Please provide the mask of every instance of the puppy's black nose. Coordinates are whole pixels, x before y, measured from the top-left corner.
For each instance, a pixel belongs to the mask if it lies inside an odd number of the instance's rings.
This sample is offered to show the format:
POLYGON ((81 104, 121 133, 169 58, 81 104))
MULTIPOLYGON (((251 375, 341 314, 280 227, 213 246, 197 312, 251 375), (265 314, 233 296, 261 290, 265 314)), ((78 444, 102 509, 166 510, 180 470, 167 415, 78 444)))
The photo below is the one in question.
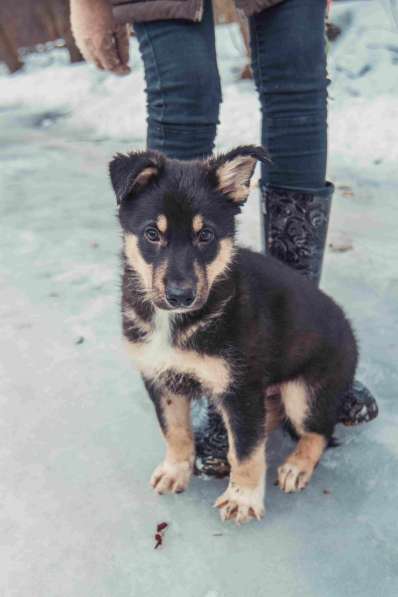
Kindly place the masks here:
POLYGON ((171 307, 175 308, 180 307, 189 307, 193 302, 195 298, 195 293, 194 288, 182 286, 174 284, 169 284, 166 288, 166 297, 167 301, 171 307))

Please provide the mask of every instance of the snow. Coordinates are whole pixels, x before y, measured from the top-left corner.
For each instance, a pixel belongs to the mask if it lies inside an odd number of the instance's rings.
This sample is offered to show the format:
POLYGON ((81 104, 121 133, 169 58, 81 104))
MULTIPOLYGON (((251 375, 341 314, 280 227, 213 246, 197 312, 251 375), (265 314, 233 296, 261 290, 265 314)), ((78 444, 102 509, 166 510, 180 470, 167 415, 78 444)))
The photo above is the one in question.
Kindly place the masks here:
MULTIPOLYGON (((327 251, 323 287, 343 305, 356 328, 362 349, 360 376, 377 394, 381 409, 379 420, 362 428, 337 430, 343 447, 328 451, 305 493, 285 496, 273 485, 276 469, 293 444, 279 432, 270 440, 266 519, 239 528, 221 522, 212 504, 226 487, 226 481, 195 479, 184 495, 157 497, 147 482, 164 451, 150 402, 122 347, 119 318, 119 238, 113 198, 107 178, 106 164, 113 152, 145 145, 145 105, 143 76, 136 45, 132 42, 134 72, 122 80, 85 65, 69 65, 63 49, 28 56, 24 72, 11 76, 0 74, 0 229, 0 427, 0 595, 7 597, 50 596, 141 597, 221 597, 273 595, 287 597, 368 597, 398 594, 396 503, 398 496, 398 415, 394 401, 397 384, 398 260, 396 225, 398 216, 397 31, 379 2, 336 3, 334 20, 345 26, 345 34, 330 48, 330 178, 337 185, 329 241, 334 246, 353 246, 344 252, 327 251), (162 521, 169 522, 161 549, 153 550, 155 526, 162 521)), ((224 92, 218 147, 224 149, 243 142, 257 142, 259 127, 258 102, 251 82, 235 80, 242 62, 236 27, 219 27, 217 40, 224 92)), ((259 247, 258 200, 254 191, 241 219, 240 234, 245 243, 259 247)))

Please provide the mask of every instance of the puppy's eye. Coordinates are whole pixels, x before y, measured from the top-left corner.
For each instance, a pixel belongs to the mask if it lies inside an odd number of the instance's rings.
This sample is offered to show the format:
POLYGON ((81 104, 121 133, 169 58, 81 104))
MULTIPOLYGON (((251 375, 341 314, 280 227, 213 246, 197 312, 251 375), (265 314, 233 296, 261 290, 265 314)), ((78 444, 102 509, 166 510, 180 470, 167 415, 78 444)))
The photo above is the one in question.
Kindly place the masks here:
POLYGON ((214 233, 211 229, 207 228, 203 228, 198 234, 198 239, 200 243, 207 243, 211 242, 214 238, 214 233))
POLYGON ((158 230, 154 227, 150 226, 145 229, 144 234, 145 237, 148 241, 153 242, 159 242, 160 240, 160 234, 158 230))

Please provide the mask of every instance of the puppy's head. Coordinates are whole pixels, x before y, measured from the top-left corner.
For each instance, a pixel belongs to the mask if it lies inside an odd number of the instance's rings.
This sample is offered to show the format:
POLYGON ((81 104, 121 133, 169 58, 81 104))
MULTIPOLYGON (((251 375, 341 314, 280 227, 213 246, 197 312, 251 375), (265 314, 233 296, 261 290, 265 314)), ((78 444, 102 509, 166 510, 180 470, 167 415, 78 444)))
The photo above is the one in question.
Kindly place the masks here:
POLYGON ((119 217, 124 235, 124 251, 127 262, 136 275, 140 291, 145 299, 150 300, 159 308, 181 312, 198 309, 205 304, 213 284, 227 272, 233 258, 235 226, 234 218, 249 196, 249 185, 257 160, 265 161, 268 157, 263 147, 245 146, 206 161, 183 162, 166 158, 161 154, 153 151, 133 152, 127 155, 117 154, 110 164, 111 179, 119 207, 119 217))

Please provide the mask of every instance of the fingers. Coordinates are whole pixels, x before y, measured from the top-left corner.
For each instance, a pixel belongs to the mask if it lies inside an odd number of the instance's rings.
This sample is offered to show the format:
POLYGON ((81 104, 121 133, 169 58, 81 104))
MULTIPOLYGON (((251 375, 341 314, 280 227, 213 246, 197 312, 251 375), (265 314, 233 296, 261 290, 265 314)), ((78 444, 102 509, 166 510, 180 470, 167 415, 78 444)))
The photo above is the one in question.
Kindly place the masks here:
POLYGON ((85 40, 83 44, 82 42, 79 48, 86 62, 95 64, 98 69, 104 70, 102 64, 98 58, 97 55, 96 49, 91 39, 85 40))
POLYGON ((107 32, 102 38, 97 47, 96 56, 95 56, 105 70, 108 70, 116 74, 125 74, 128 70, 126 72, 126 65, 123 65, 119 57, 118 51, 113 32, 107 32))
POLYGON ((85 56, 85 60, 88 62, 93 62, 98 69, 103 70, 105 70, 104 69, 98 59, 94 57, 90 57, 90 59, 87 59, 85 56))
POLYGON ((107 70, 118 75, 124 75, 129 73, 130 69, 127 64, 129 53, 129 49, 128 45, 129 41, 126 28, 124 32, 119 32, 120 43, 116 37, 116 33, 109 31, 99 36, 94 36, 93 38, 84 40, 86 42, 81 46, 83 57, 89 62, 93 62, 100 70, 107 70), (122 50, 123 60, 120 59, 119 46, 122 50))
POLYGON ((129 48, 130 28, 128 25, 124 25, 117 28, 115 32, 115 43, 118 55, 120 60, 121 66, 125 69, 124 72, 127 73, 131 71, 128 65, 129 59, 129 48))

